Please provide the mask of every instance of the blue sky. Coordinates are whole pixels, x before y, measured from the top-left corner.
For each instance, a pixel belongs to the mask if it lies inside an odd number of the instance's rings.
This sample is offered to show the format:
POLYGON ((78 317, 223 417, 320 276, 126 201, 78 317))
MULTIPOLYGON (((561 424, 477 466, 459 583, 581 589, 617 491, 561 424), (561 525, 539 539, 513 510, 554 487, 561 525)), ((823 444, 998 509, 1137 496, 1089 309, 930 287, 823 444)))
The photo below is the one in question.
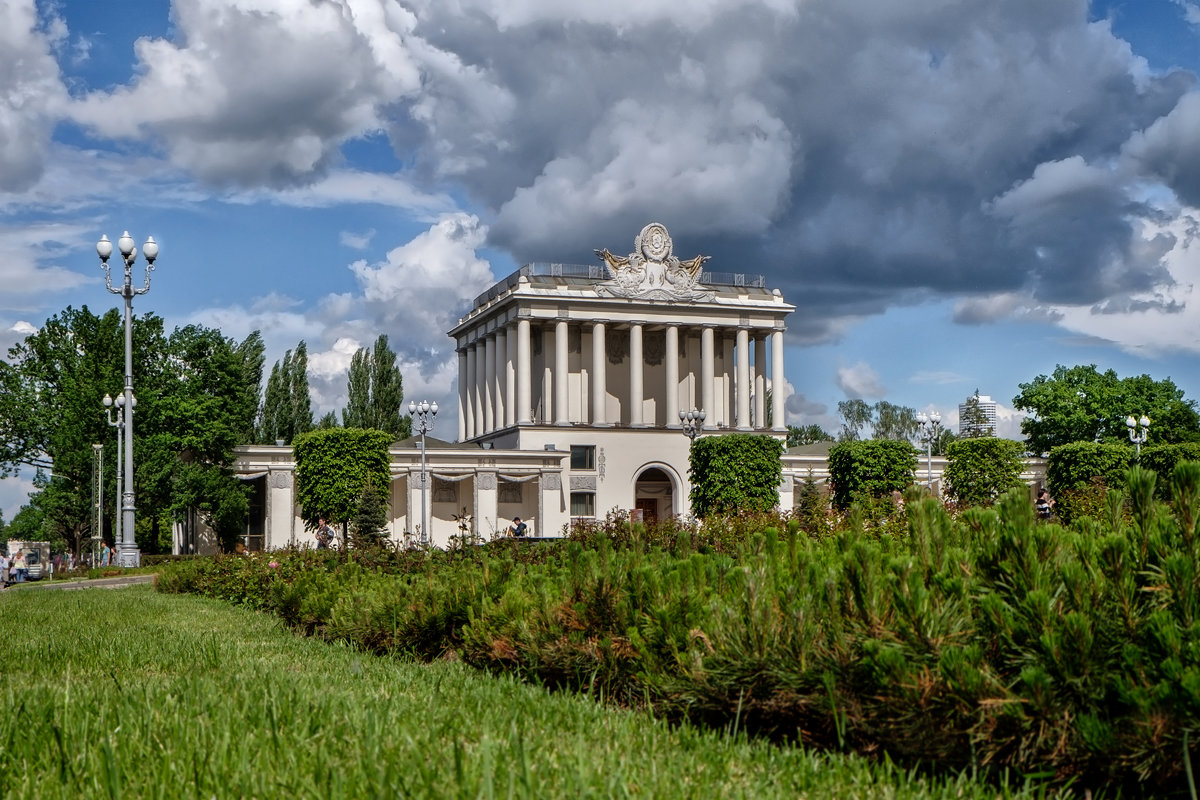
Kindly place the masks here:
MULTIPOLYGON (((268 342, 268 366, 304 338, 317 411, 342 408, 349 357, 384 331, 400 356, 408 397, 454 405, 454 357, 446 331, 481 290, 525 261, 591 262, 595 247, 626 253, 641 226, 658 220, 670 228, 678 252, 711 254, 714 271, 764 273, 799 308, 788 324, 789 422, 837 428, 836 404, 853 396, 939 411, 953 424, 959 403, 977 388, 1001 402, 1001 433, 1018 436, 1019 416, 1007 409, 1020 384, 1061 364, 1093 363, 1126 374, 1172 377, 1192 398, 1200 397, 1200 324, 1194 287, 1200 277, 1200 4, 1186 0, 908 0, 613 0, 605 4, 534 0, 176 0, 170 3, 7 0, 0 10, 0 198, 0 351, 67 306, 114 307, 93 250, 99 234, 154 236, 162 248, 152 290, 134 305, 175 325, 201 322, 238 339, 259 328, 268 342)), ((0 481, 0 508, 10 520, 28 491, 30 474, 0 481)))

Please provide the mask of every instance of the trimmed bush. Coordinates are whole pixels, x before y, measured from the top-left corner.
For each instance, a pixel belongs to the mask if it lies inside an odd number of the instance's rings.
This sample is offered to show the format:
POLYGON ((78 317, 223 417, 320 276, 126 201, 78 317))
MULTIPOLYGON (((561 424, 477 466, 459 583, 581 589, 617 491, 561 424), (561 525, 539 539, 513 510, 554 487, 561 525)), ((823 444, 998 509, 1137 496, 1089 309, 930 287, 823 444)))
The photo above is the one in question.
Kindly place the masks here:
POLYGON ((1020 476, 1024 468, 1023 453, 1024 446, 1020 442, 992 437, 980 437, 952 441, 947 448, 948 464, 945 471, 946 495, 963 506, 989 506, 1009 490, 1023 486, 1020 476))
POLYGON ((896 491, 902 492, 912 483, 917 464, 917 451, 909 442, 900 440, 867 440, 841 442, 830 449, 828 460, 834 507, 846 509, 855 501, 882 498, 896 491))
POLYGON ((1055 513, 1066 523, 1084 516, 1095 516, 1096 510, 1105 506, 1105 497, 1110 487, 1124 487, 1125 475, 1133 459, 1134 449, 1127 445, 1076 442, 1052 448, 1047 463, 1047 485, 1056 502, 1055 513))
POLYGON ((693 441, 690 453, 691 504, 694 515, 702 518, 712 514, 736 513, 740 511, 769 511, 779 505, 779 487, 781 482, 783 443, 772 437, 756 434, 731 434, 705 437, 693 441))
POLYGON ((1188 443, 1143 446, 1141 450, 1140 465, 1157 473, 1160 477, 1158 484, 1158 497, 1165 500, 1170 496, 1168 483, 1164 478, 1171 475, 1178 463, 1186 461, 1200 462, 1200 443, 1192 442, 1188 443))

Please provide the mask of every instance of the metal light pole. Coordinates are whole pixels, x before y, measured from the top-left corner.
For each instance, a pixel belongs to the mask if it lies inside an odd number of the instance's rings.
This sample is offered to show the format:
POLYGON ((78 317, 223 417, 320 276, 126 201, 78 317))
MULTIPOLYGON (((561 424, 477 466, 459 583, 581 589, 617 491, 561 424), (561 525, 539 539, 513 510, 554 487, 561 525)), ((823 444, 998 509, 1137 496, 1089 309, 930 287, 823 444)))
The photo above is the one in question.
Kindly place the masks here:
POLYGON ((119 239, 117 244, 124 265, 124 280, 121 286, 112 286, 109 260, 114 246, 104 234, 95 247, 105 273, 107 289, 112 293, 121 295, 124 299, 125 366, 124 407, 124 491, 122 495, 121 524, 122 539, 117 543, 119 565, 123 567, 133 567, 140 565, 140 553, 135 542, 135 527, 133 429, 132 322, 132 301, 134 296, 149 292, 151 273, 160 248, 151 235, 143 245, 143 254, 147 263, 144 286, 139 288, 132 285, 132 269, 137 258, 137 250, 127 230, 119 239))
POLYGON ((438 403, 425 401, 418 403, 411 401, 409 407, 410 411, 417 423, 417 430, 421 438, 421 545, 426 546, 430 545, 427 495, 428 489, 428 480, 426 466, 426 434, 433 429, 434 423, 438 410, 438 403))
POLYGON ((1148 430, 1151 421, 1146 414, 1137 419, 1131 415, 1126 418, 1125 423, 1129 430, 1128 431, 1130 441, 1135 444, 1136 454, 1137 459, 1140 460, 1140 447, 1147 441, 1148 435, 1148 430))
POLYGON ((927 487, 931 494, 933 490, 932 471, 932 444, 939 436, 941 425, 941 417, 937 411, 927 415, 923 411, 915 416, 920 428, 920 440, 926 444, 927 454, 927 487))
MULTIPOLYGON (((116 507, 118 511, 114 525, 114 536, 115 542, 123 542, 121 516, 119 512, 123 491, 122 457, 123 437, 125 425, 121 412, 125 404, 125 395, 119 395, 116 399, 117 412, 114 418, 113 410, 114 400, 110 395, 106 394, 102 401, 106 409, 107 419, 109 425, 117 429, 117 465, 116 488, 116 507)), ((136 407, 136 396, 132 402, 136 407)))
POLYGON ((94 488, 96 500, 96 516, 97 526, 94 532, 93 540, 98 541, 102 537, 103 531, 103 444, 93 444, 94 453, 96 464, 96 483, 94 488))
POLYGON ((681 410, 678 412, 681 423, 682 432, 693 442, 698 434, 702 432, 706 415, 704 411, 694 408, 689 411, 685 411, 681 410))

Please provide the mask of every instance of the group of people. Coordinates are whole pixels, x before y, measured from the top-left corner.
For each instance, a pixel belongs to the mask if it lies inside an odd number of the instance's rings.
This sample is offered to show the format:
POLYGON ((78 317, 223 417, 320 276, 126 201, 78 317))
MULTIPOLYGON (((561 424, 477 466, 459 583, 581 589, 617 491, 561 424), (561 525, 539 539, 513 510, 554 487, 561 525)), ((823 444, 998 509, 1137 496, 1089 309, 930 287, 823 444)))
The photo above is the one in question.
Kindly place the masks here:
POLYGON ((16 555, 11 557, 6 553, 0 551, 0 586, 6 587, 11 583, 23 583, 28 577, 28 567, 24 551, 19 551, 16 555))

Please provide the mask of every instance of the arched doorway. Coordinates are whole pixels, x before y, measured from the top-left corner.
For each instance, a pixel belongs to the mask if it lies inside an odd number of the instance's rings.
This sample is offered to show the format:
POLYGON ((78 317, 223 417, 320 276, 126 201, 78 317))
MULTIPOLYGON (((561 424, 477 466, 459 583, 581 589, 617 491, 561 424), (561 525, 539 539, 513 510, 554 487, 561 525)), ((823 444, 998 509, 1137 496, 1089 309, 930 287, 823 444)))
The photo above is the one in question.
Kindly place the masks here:
POLYGON ((641 512, 642 519, 647 522, 667 517, 675 514, 675 484, 670 474, 660 467, 653 466, 641 471, 635 482, 635 509, 641 512))

